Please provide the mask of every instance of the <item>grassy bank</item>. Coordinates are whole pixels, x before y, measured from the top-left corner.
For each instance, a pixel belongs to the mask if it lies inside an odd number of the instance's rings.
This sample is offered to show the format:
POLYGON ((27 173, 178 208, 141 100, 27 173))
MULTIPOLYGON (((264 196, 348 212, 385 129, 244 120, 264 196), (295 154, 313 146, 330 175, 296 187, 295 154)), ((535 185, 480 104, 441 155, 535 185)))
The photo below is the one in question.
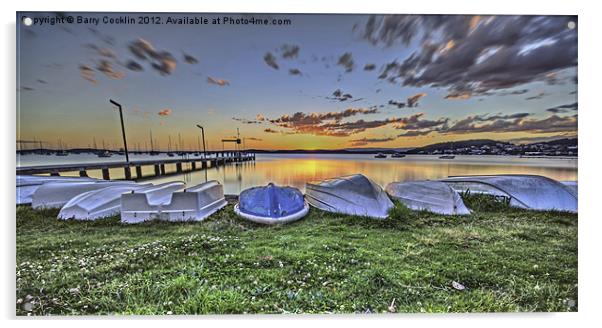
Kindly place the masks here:
POLYGON ((510 208, 482 197, 469 196, 466 203, 476 211, 467 217, 446 217, 423 212, 413 212, 397 205, 390 219, 383 221, 327 213, 312 208, 308 216, 294 224, 270 227, 256 225, 235 217, 231 205, 201 223, 179 223, 153 222, 136 225, 122 225, 117 217, 91 222, 58 221, 54 210, 37 211, 27 207, 17 207, 17 224, 16 311, 18 315, 71 314, 109 314, 284 313, 417 312, 564 311, 577 311, 577 215, 564 213, 524 211, 510 208))

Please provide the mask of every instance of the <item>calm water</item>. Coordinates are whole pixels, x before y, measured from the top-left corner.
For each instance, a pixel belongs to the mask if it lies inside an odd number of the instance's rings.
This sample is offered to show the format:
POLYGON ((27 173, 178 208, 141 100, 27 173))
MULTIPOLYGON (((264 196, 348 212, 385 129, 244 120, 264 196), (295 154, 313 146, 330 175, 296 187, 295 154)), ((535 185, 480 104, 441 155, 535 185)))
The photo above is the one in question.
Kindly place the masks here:
MULTIPOLYGON (((537 174, 560 180, 577 180, 577 159, 527 158, 504 156, 457 156, 452 160, 441 160, 438 156, 422 155, 409 155, 404 158, 375 159, 372 155, 337 155, 281 154, 277 155, 267 154, 257 154, 257 161, 229 165, 196 172, 153 179, 148 181, 156 183, 179 180, 190 186, 209 180, 215 179, 223 183, 227 194, 236 194, 249 187, 275 182, 277 184, 294 186, 304 191, 306 181, 320 180, 333 177, 358 173, 364 174, 383 186, 393 181, 401 181, 442 178, 453 175, 484 174, 537 174)), ((124 156, 114 156, 110 158, 99 158, 86 154, 63 156, 17 155, 17 165, 23 166, 49 164, 94 162, 101 161, 124 161, 124 156)), ((162 156, 133 155, 132 160, 168 158, 162 156)), ((113 170, 110 175, 116 178, 123 177, 122 170, 113 170)), ((151 175, 154 171, 152 167, 143 169, 143 174, 151 175)), ((101 171, 90 171, 91 177, 101 177, 101 171)), ((175 166, 168 167, 167 171, 175 171, 175 166)))

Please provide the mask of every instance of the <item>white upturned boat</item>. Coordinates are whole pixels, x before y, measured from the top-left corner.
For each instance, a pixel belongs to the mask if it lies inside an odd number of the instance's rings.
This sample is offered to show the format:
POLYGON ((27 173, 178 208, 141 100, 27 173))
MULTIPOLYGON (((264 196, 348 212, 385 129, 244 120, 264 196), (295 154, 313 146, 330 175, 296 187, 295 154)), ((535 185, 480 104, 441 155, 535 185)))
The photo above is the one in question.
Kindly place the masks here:
POLYGON ((266 186, 249 188, 241 192, 239 196, 239 203, 235 205, 234 209, 235 213, 241 217, 254 222, 264 224, 282 224, 296 221, 308 214, 309 206, 304 200, 303 194, 297 189, 292 187, 281 187, 270 183, 266 186))
POLYGON ((121 206, 121 194, 129 192, 151 188, 152 184, 133 184, 110 186, 97 190, 89 191, 76 196, 70 200, 63 206, 58 215, 58 219, 94 220, 119 214, 121 206))
POLYGON ((94 190, 102 189, 110 186, 127 185, 135 185, 135 182, 131 181, 118 181, 93 182, 56 182, 46 183, 40 186, 34 193, 32 197, 32 207, 37 209, 44 208, 60 208, 73 198, 83 193, 94 190))
POLYGON ((386 191, 390 197, 399 201, 412 210, 426 210, 435 213, 447 215, 468 215, 470 212, 463 202, 459 194, 455 190, 445 183, 437 181, 428 181, 393 182, 387 185, 386 191))
POLYGON ((310 205, 323 210, 331 212, 353 215, 364 216, 383 219, 388 217, 388 212, 393 206, 392 202, 380 186, 363 175, 358 174, 329 179, 316 183, 306 183, 306 199, 310 205))
POLYGON ((128 223, 137 223, 154 219, 160 219, 160 216, 162 207, 170 203, 174 192, 182 190, 185 186, 184 182, 168 182, 145 189, 122 194, 121 197, 121 222, 128 223))
POLYGON ((535 175, 491 175, 487 176, 463 176, 446 178, 441 180, 449 185, 457 191, 462 192, 479 193, 507 197, 511 206, 528 209, 539 210, 555 210, 573 212, 577 213, 577 194, 569 187, 555 180, 546 177, 535 175))
POLYGON ((28 176, 16 175, 16 205, 25 204, 32 204, 32 197, 35 191, 41 186, 46 183, 59 182, 84 182, 99 181, 91 178, 79 177, 65 177, 43 176, 28 176))
POLYGON ((223 189, 223 185, 217 181, 211 180, 193 187, 182 190, 184 191, 174 192, 169 203, 160 207, 160 211, 159 216, 163 219, 171 221, 201 221, 217 211, 227 205, 224 195, 223 189))

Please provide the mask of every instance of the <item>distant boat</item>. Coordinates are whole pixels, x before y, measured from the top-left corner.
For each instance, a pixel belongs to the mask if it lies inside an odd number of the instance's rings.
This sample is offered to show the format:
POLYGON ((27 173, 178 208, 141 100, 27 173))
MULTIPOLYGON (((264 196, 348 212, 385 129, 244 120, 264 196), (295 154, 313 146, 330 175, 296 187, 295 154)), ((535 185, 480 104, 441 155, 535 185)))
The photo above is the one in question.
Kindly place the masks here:
POLYGON ((441 155, 443 156, 439 156, 439 159, 455 159, 455 155, 441 155))
POLYGON ((379 153, 373 157, 377 158, 387 158, 387 155, 383 153, 379 153))
POLYGON ((58 156, 68 156, 68 152, 64 150, 60 150, 56 152, 55 155, 58 156))
POLYGON ((175 154, 170 152, 166 154, 168 155, 166 156, 173 157, 175 156, 175 154))
POLYGON ((112 155, 113 154, 108 151, 104 150, 105 151, 101 151, 97 153, 97 156, 102 158, 111 157, 112 155))
POLYGON ((391 157, 394 158, 402 158, 406 156, 405 154, 397 153, 393 153, 391 157))

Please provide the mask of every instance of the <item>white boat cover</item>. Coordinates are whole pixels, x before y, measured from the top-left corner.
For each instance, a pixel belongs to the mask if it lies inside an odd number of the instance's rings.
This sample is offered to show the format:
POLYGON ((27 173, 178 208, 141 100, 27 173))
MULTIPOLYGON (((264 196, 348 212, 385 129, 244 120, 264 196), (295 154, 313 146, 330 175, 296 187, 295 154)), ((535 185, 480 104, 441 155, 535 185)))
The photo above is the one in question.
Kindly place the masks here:
POLYGON ((166 220, 173 221, 201 221, 217 211, 227 205, 224 195, 223 186, 218 181, 212 180, 172 194, 170 203, 159 207, 160 212, 159 217, 166 220))
POLYGON ((394 205, 380 186, 363 175, 357 174, 353 175, 340 177, 329 179, 316 183, 306 183, 306 198, 309 204, 315 207, 326 211, 345 214, 371 217, 384 219, 388 216, 388 212, 394 205))
POLYGON ((257 187, 247 189, 241 192, 239 196, 239 203, 235 205, 234 210, 237 215, 251 221, 262 224, 282 224, 292 222, 300 219, 306 215, 309 210, 309 206, 305 201, 302 193, 296 188, 286 186, 282 187, 269 183, 267 186, 257 187))
POLYGON ((459 194, 447 184, 442 182, 426 180, 425 181, 393 182, 387 185, 385 190, 391 198, 398 200, 412 210, 426 210, 435 213, 447 215, 468 215, 470 212, 463 202, 459 194))
POLYGON ((102 189, 110 186, 125 185, 135 185, 135 182, 131 181, 109 181, 97 182, 91 181, 93 182, 52 182, 41 185, 34 193, 32 197, 32 207, 37 209, 42 208, 60 208, 73 198, 88 191, 102 189))
POLYGON ((128 223, 137 223, 149 220, 160 218, 161 210, 162 206, 170 204, 173 193, 177 191, 182 190, 185 186, 184 182, 175 181, 161 184, 141 190, 136 190, 129 193, 125 193, 121 195, 121 222, 128 223))
POLYGON ((81 177, 65 177, 43 176, 30 176, 16 175, 16 205, 25 204, 32 204, 32 199, 33 193, 42 185, 46 183, 57 182, 84 182, 97 181, 96 179, 81 177))
POLYGON ((572 189, 557 181, 546 177, 535 175, 493 175, 489 176, 468 176, 452 177, 440 180, 446 183, 459 192, 469 191, 472 193, 482 193, 491 195, 508 197, 510 200, 510 205, 516 207, 537 210, 556 210, 572 212, 577 212, 577 195, 570 190, 572 189))
POLYGON ((148 184, 131 184, 111 186, 96 190, 89 191, 78 195, 71 199, 63 206, 58 215, 58 219, 93 220, 120 214, 121 200, 121 194, 137 190, 143 190, 152 186, 152 184, 148 184))

